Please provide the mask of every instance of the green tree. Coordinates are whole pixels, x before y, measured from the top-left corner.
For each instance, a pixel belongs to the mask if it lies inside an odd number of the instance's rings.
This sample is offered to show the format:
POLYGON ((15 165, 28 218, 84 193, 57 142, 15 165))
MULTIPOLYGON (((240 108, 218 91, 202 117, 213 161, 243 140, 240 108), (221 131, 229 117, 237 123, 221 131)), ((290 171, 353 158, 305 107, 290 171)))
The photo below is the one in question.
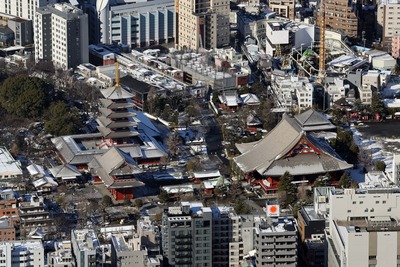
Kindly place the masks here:
POLYGON ((131 204, 131 198, 130 200, 129 196, 125 196, 123 203, 124 206, 130 206, 131 204))
POLYGON ((286 171, 279 179, 278 186, 278 192, 281 196, 281 204, 284 208, 289 206, 290 205, 294 205, 297 201, 297 189, 296 185, 292 183, 293 181, 293 177, 290 173, 286 171))
POLYGON ((374 92, 372 95, 371 102, 371 112, 374 114, 378 114, 382 116, 383 115, 386 113, 386 110, 383 102, 378 93, 374 92))
POLYGON ((361 101, 360 99, 356 99, 354 102, 354 110, 357 112, 361 112, 363 110, 363 106, 361 101))
POLYGON ((385 171, 386 167, 386 165, 384 161, 379 161, 375 162, 375 169, 378 171, 385 171))
POLYGON ((138 209, 140 209, 143 205, 144 204, 142 199, 136 199, 134 202, 134 206, 138 209))
POLYGON ((79 113, 78 109, 74 108, 70 108, 66 103, 59 101, 60 102, 53 103, 50 107, 46 113, 45 130, 49 133, 57 136, 73 134, 78 132, 82 125, 82 122, 79 113))
POLYGON ((41 116, 48 105, 52 101, 53 91, 51 87, 40 79, 35 77, 31 77, 27 75, 18 75, 7 79, 6 79, 0 87, 0 105, 10 113, 21 117, 32 118, 38 118, 41 116))
POLYGON ((249 214, 250 212, 250 207, 245 203, 243 199, 239 199, 235 202, 234 207, 234 208, 237 214, 249 214))
POLYGON ((159 199, 161 202, 165 202, 169 200, 169 196, 167 192, 165 190, 161 190, 160 194, 159 195, 159 199))
POLYGON ((187 171, 201 171, 202 169, 202 165, 199 158, 192 158, 187 161, 187 165, 186 167, 187 171))
POLYGON ((113 204, 112 198, 110 196, 106 195, 104 196, 103 196, 102 200, 102 204, 107 207, 112 206, 113 204))
POLYGON ((350 188, 352 184, 352 181, 348 173, 346 171, 341 177, 339 181, 339 186, 342 188, 350 188))

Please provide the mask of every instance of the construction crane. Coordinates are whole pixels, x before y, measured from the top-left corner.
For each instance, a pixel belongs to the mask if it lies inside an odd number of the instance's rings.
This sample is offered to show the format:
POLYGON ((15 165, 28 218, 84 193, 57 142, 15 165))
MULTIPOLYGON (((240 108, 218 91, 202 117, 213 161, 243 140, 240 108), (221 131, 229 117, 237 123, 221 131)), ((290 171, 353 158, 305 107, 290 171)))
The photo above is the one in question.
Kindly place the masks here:
POLYGON ((325 77, 325 60, 326 56, 325 43, 325 34, 326 30, 325 15, 325 9, 324 0, 321 0, 320 13, 321 18, 320 27, 320 40, 319 59, 319 78, 322 79, 325 77))

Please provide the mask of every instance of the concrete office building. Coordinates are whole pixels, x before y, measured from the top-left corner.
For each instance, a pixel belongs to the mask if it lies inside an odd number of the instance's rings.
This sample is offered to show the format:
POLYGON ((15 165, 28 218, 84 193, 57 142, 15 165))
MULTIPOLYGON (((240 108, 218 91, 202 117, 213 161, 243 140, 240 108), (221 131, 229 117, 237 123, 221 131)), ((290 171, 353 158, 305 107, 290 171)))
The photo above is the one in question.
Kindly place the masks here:
POLYGON ((38 8, 35 18, 35 28, 34 32, 35 44, 35 58, 36 62, 43 60, 52 61, 57 68, 67 69, 75 67, 82 63, 89 62, 88 37, 88 16, 81 10, 67 3, 60 4, 48 5, 44 7, 38 8))
POLYGON ((101 43, 108 44, 116 43, 126 45, 130 47, 144 47, 146 46, 174 42, 175 38, 175 4, 174 0, 156 0, 152 1, 142 0, 137 1, 127 0, 118 1, 114 0, 95 1, 86 1, 83 8, 89 17, 89 27, 90 43, 95 44, 101 43))
POLYGON ((175 2, 176 22, 176 27, 177 31, 176 36, 176 47, 179 49, 185 48, 190 49, 197 50, 201 48, 210 49, 217 48, 229 45, 230 27, 229 19, 230 7, 229 1, 221 0, 178 0, 175 2))
POLYGON ((25 240, 23 241, 9 241, 0 243, 0 267, 25 266, 30 266, 41 267, 45 266, 44 261, 44 249, 41 240, 25 240))
POLYGON ((124 238, 123 234, 114 234, 111 238, 111 266, 127 266, 144 267, 146 266, 147 252, 146 250, 141 248, 140 242, 131 242, 135 240, 130 239, 128 244, 124 238))
POLYGON ((6 22, 8 23, 8 27, 14 32, 14 45, 16 45, 25 46, 29 44, 33 44, 33 29, 32 20, 27 20, 19 18, 11 18, 6 22))
POLYGON ((212 261, 212 211, 209 207, 205 207, 200 203, 194 203, 182 202, 180 207, 170 207, 164 212, 162 222, 162 244, 164 257, 168 258, 168 264, 174 266, 200 266, 209 267, 213 266, 212 261))
POLYGON ((346 189, 344 190, 332 189, 329 196, 329 229, 325 232, 328 245, 328 266, 399 266, 400 262, 400 225, 399 220, 400 208, 398 204, 400 199, 400 189, 384 188, 379 189, 346 189))
POLYGON ((110 7, 110 19, 111 23, 108 23, 108 27, 104 30, 108 32, 101 36, 109 36, 105 43, 110 44, 115 43, 124 44, 133 47, 145 47, 147 46, 174 42, 175 34, 175 13, 174 0, 155 0, 142 3, 135 3, 110 7))
POLYGON ((77 230, 72 230, 71 235, 72 252, 77 267, 97 266, 100 260, 96 252, 100 245, 95 232, 91 229, 83 229, 79 230, 75 229, 77 230))
POLYGON ((56 0, 0 0, 0 8, 1 12, 18 17, 19 17, 33 21, 35 17, 36 8, 45 6, 49 4, 55 3, 58 1, 56 0))

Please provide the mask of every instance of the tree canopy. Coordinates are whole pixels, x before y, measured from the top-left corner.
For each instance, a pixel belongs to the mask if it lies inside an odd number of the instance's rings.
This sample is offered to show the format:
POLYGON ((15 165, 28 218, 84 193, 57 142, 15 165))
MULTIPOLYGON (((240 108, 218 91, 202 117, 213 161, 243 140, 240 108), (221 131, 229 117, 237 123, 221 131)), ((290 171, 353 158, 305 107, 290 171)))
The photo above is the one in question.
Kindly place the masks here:
POLYGON ((352 181, 348 173, 345 172, 341 177, 339 181, 339 186, 343 188, 350 188, 352 184, 352 181))
POLYGON ((290 205, 294 205, 297 201, 297 189, 296 185, 292 183, 293 181, 293 177, 289 172, 285 172, 280 178, 279 180, 278 187, 278 192, 282 195, 282 199, 281 204, 284 208, 289 206, 290 205))
POLYGON ((53 92, 52 87, 40 79, 35 77, 31 77, 27 75, 22 74, 6 79, 0 87, 0 105, 11 114, 27 118, 37 118, 41 116, 46 108, 47 108, 53 97, 53 92))
POLYGON ((375 114, 384 115, 386 111, 384 104, 378 93, 374 92, 372 95, 371 102, 371 112, 375 114))
POLYGON ((80 117, 79 112, 76 108, 71 108, 65 103, 60 101, 52 104, 46 113, 45 130, 49 133, 58 136, 63 135, 67 135, 77 133, 82 125, 80 117))

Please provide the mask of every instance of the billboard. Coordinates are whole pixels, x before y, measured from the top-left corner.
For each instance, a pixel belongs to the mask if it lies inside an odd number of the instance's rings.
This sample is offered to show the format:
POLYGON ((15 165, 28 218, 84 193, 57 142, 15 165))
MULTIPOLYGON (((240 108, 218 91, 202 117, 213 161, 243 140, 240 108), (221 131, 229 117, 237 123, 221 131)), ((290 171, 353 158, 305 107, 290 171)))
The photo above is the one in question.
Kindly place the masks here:
POLYGON ((280 213, 280 209, 279 205, 273 204, 275 205, 268 205, 268 203, 266 207, 267 213, 267 217, 279 217, 280 213))

